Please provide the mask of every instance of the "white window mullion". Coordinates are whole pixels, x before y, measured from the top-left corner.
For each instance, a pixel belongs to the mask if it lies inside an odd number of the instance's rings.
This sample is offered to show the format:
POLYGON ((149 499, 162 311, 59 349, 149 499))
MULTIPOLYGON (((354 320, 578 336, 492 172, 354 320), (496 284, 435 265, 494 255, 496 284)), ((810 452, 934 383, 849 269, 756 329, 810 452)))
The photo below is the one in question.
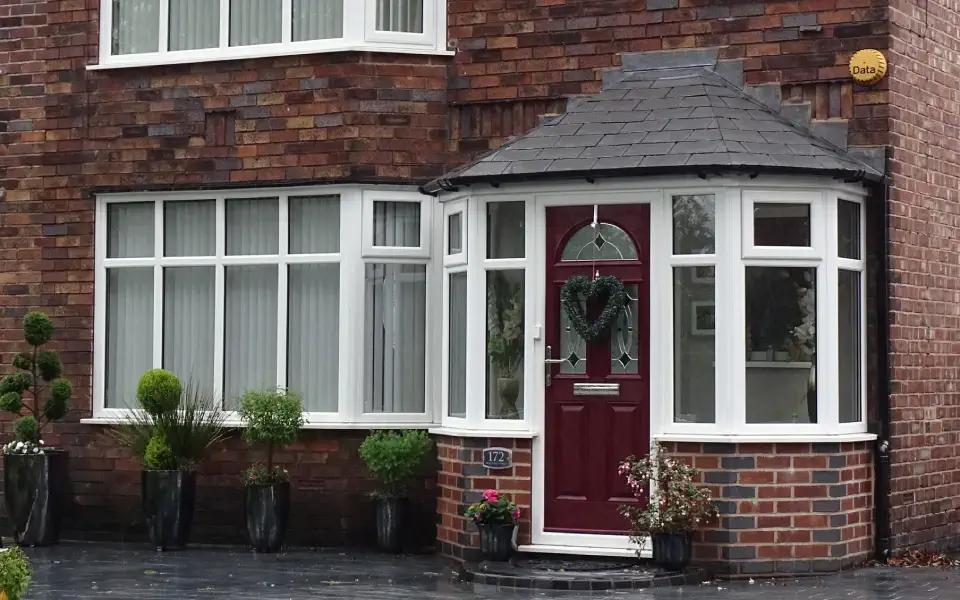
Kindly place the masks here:
POLYGON ((289 246, 289 207, 287 195, 280 195, 279 200, 279 243, 277 324, 277 386, 285 388, 287 384, 287 360, 288 310, 288 267, 286 262, 289 246))
MULTIPOLYGON (((113 31, 114 27, 113 0, 101 0, 100 5, 100 33, 99 37, 100 49, 100 62, 102 63, 111 56, 113 49, 113 31)), ((102 392, 99 397, 102 399, 102 392)), ((105 213, 103 217, 105 220, 105 213)))
POLYGON ((351 10, 346 4, 350 0, 344 0, 345 4, 343 14, 343 39, 345 44, 349 46, 362 46, 365 42, 365 31, 368 21, 372 23, 373 16, 375 13, 375 8, 376 0, 361 0, 356 4, 360 5, 351 10))
POLYGON ((93 413, 96 418, 105 408, 106 340, 107 328, 106 324, 107 312, 106 308, 107 300, 107 272, 103 264, 103 260, 106 255, 107 241, 107 213, 105 203, 97 200, 95 207, 96 214, 95 225, 95 278, 94 282, 95 290, 94 317, 94 362, 96 366, 93 370, 93 413))
POLYGON ((717 340, 726 340, 722 345, 718 341, 717 370, 717 424, 720 431, 740 431, 746 424, 746 309, 745 270, 741 260, 742 250, 741 241, 748 231, 752 235, 752 219, 748 230, 743 225, 748 222, 741 216, 746 207, 739 188, 731 188, 726 191, 725 203, 718 203, 718 222, 723 223, 718 229, 718 249, 715 290, 717 300, 715 314, 731 316, 722 320, 725 324, 717 323, 717 340))
POLYGON ((167 52, 169 41, 169 6, 170 0, 160 0, 159 15, 159 43, 158 50, 161 54, 167 52))
POLYGON ((230 0, 220 0, 219 47, 224 49, 229 47, 230 19, 230 0))
POLYGON ((163 270, 158 261, 163 254, 164 238, 163 222, 164 206, 163 201, 154 202, 155 211, 154 260, 157 261, 154 267, 153 336, 153 368, 163 368, 163 270))
POLYGON ((281 16, 282 20, 281 25, 281 39, 283 43, 289 43, 292 39, 292 0, 281 0, 281 16))
POLYGON ((813 207, 812 214, 821 218, 813 218, 811 224, 815 232, 819 230, 824 244, 826 257, 823 267, 818 270, 816 300, 817 321, 816 326, 816 357, 815 364, 818 422, 822 427, 835 430, 839 423, 839 353, 840 337, 838 308, 839 304, 838 237, 838 202, 835 194, 830 194, 827 198, 813 207))
POLYGON ((341 212, 340 247, 341 251, 339 312, 340 316, 339 331, 340 354, 339 361, 339 402, 338 411, 341 420, 346 423, 355 423, 362 413, 364 398, 364 386, 369 384, 364 379, 364 343, 366 337, 364 317, 365 313, 365 265, 362 259, 356 233, 363 226, 361 191, 351 191, 342 193, 340 208, 341 212))
POLYGON ((216 197, 216 229, 215 238, 216 256, 218 260, 215 270, 214 331, 214 389, 216 397, 221 399, 224 392, 224 375, 225 301, 225 268, 221 261, 225 254, 226 237, 225 230, 225 197, 216 197))

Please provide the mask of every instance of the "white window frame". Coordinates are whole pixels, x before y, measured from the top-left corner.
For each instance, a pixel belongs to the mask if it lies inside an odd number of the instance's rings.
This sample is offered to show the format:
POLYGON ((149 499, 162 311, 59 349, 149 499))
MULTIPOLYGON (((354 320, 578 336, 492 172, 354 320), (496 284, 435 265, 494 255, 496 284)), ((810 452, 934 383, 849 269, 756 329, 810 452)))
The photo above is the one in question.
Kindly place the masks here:
MULTIPOLYGON (((369 190, 352 186, 314 186, 214 191, 104 194, 97 196, 95 211, 95 259, 94 352, 92 418, 83 421, 97 423, 123 421, 131 410, 105 407, 106 313, 106 269, 113 267, 152 267, 154 271, 154 305, 153 368, 162 368, 163 332, 163 268, 177 266, 212 266, 216 267, 215 306, 214 392, 220 397, 223 383, 224 269, 228 265, 278 264, 278 329, 277 386, 286 385, 287 309, 287 267, 292 264, 317 263, 340 263, 338 394, 338 411, 305 413, 306 428, 428 427, 433 421, 433 382, 429 368, 435 347, 433 325, 428 317, 425 335, 425 410, 421 413, 363 413, 364 392, 363 365, 365 263, 389 263, 422 264, 426 266, 427 316, 433 312, 433 271, 429 253, 431 246, 431 199, 407 188, 369 190), (388 252, 378 256, 363 257, 358 232, 365 226, 363 206, 368 196, 379 200, 403 202, 422 201, 421 219, 429 224, 421 233, 421 243, 426 249, 427 257, 399 259, 388 252), (240 256, 226 255, 225 211, 229 199, 279 198, 279 253, 274 255, 240 256), (340 252, 325 254, 289 254, 288 197, 337 194, 340 198, 340 252), (163 257, 163 211, 165 201, 214 200, 216 204, 216 256, 192 257, 163 257), (150 202, 155 206, 155 256, 139 258, 107 258, 107 208, 110 203, 150 202)), ((236 412, 228 412, 227 424, 233 427, 241 423, 236 412)))
MULTIPOLYGON (((866 331, 868 326, 867 317, 867 300, 866 235, 865 231, 866 213, 864 200, 855 196, 841 193, 833 198, 835 209, 828 212, 828 239, 832 238, 832 242, 836 259, 836 268, 832 272, 834 289, 839 290, 839 271, 850 271, 859 273, 860 301, 860 421, 845 423, 839 423, 839 404, 837 405, 838 417, 838 430, 844 433, 855 433, 863 431, 863 424, 867 418, 867 385, 868 357, 866 331), (859 260, 839 257, 839 205, 841 201, 851 202, 859 207, 859 260)), ((840 343, 838 323, 831 341, 833 346, 839 350, 840 343)), ((833 305, 830 309, 836 316, 838 312, 839 293, 836 293, 833 305)), ((839 377, 837 383, 839 393, 839 377)), ((838 356, 834 361, 838 363, 838 356)))
POLYGON ((291 35, 292 1, 286 0, 282 3, 282 41, 278 43, 242 46, 229 46, 229 0, 220 0, 220 38, 218 47, 205 49, 174 51, 168 51, 168 30, 169 0, 161 0, 158 22, 159 34, 158 52, 112 55, 113 0, 100 0, 100 45, 99 64, 87 67, 93 69, 116 68, 170 64, 190 64, 200 62, 349 51, 419 54, 453 55, 446 47, 446 0, 424 0, 424 33, 385 32, 376 30, 376 0, 344 0, 343 17, 343 34, 341 38, 292 42, 291 35), (356 3, 364 3, 358 10, 356 3))
POLYGON ((407 196, 400 198, 395 193, 372 190, 363 192, 362 254, 364 258, 410 259, 429 259, 431 255, 430 237, 432 224, 432 210, 433 202, 430 197, 419 194, 407 196), (415 203, 420 205, 420 245, 415 247, 374 246, 374 207, 377 202, 392 202, 415 203))
POLYGON ((443 244, 442 251, 444 267, 453 267, 467 264, 468 248, 469 239, 467 233, 468 229, 467 202, 464 200, 454 202, 450 202, 443 205, 443 244), (456 253, 449 253, 450 243, 450 217, 460 214, 461 251, 456 253))

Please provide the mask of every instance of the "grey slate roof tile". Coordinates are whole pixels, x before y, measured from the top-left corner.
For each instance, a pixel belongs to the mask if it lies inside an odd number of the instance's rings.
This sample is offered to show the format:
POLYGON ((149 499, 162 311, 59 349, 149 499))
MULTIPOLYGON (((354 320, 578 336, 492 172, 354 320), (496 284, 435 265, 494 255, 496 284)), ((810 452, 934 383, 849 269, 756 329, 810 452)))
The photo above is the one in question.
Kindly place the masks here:
POLYGON ((840 148, 791 122, 703 66, 626 72, 604 78, 605 91, 569 101, 567 113, 465 166, 459 168, 422 188, 429 194, 441 190, 441 183, 453 185, 505 179, 512 175, 527 177, 569 176, 599 169, 607 173, 641 174, 645 171, 721 169, 745 170, 751 167, 861 176, 879 179, 882 174, 840 148))

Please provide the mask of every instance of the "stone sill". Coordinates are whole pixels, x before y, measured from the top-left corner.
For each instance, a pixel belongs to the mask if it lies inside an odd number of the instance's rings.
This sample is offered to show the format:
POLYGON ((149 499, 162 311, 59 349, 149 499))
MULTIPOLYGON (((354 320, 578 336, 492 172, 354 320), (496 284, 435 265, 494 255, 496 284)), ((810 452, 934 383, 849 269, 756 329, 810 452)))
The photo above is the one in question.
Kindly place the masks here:
POLYGON ((454 437, 479 438, 522 439, 532 439, 538 437, 537 433, 530 431, 490 430, 468 429, 463 429, 444 427, 432 427, 427 431, 432 434, 454 437))
POLYGON ((754 435, 750 434, 738 435, 725 435, 690 433, 666 433, 654 435, 653 438, 658 441, 669 442, 724 443, 734 444, 739 443, 778 443, 782 444, 795 443, 842 443, 876 441, 877 434, 867 433, 821 434, 791 435, 754 435))
MULTIPOLYGON (((306 421, 301 429, 312 430, 362 430, 385 429, 425 429, 430 427, 431 423, 384 423, 374 422, 354 423, 332 422, 312 422, 306 421)), ((90 425, 111 426, 123 424, 125 419, 104 417, 81 418, 80 423, 90 425)), ((225 428, 243 428, 244 424, 240 421, 235 419, 229 419, 223 423, 225 428)))

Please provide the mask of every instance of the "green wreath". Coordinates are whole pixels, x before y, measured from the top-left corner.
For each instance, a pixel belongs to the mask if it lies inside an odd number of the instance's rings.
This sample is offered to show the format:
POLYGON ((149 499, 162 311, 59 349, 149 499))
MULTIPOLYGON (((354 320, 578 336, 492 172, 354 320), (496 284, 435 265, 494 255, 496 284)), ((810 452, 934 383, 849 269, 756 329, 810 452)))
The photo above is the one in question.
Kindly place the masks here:
POLYGON ((622 282, 614 276, 601 276, 592 280, 585 276, 573 276, 563 284, 560 293, 561 305, 568 317, 573 328, 585 341, 590 342, 598 338, 607 331, 620 315, 629 300, 622 282), (599 316, 591 323, 587 321, 583 306, 595 297, 604 302, 604 307, 599 316))

